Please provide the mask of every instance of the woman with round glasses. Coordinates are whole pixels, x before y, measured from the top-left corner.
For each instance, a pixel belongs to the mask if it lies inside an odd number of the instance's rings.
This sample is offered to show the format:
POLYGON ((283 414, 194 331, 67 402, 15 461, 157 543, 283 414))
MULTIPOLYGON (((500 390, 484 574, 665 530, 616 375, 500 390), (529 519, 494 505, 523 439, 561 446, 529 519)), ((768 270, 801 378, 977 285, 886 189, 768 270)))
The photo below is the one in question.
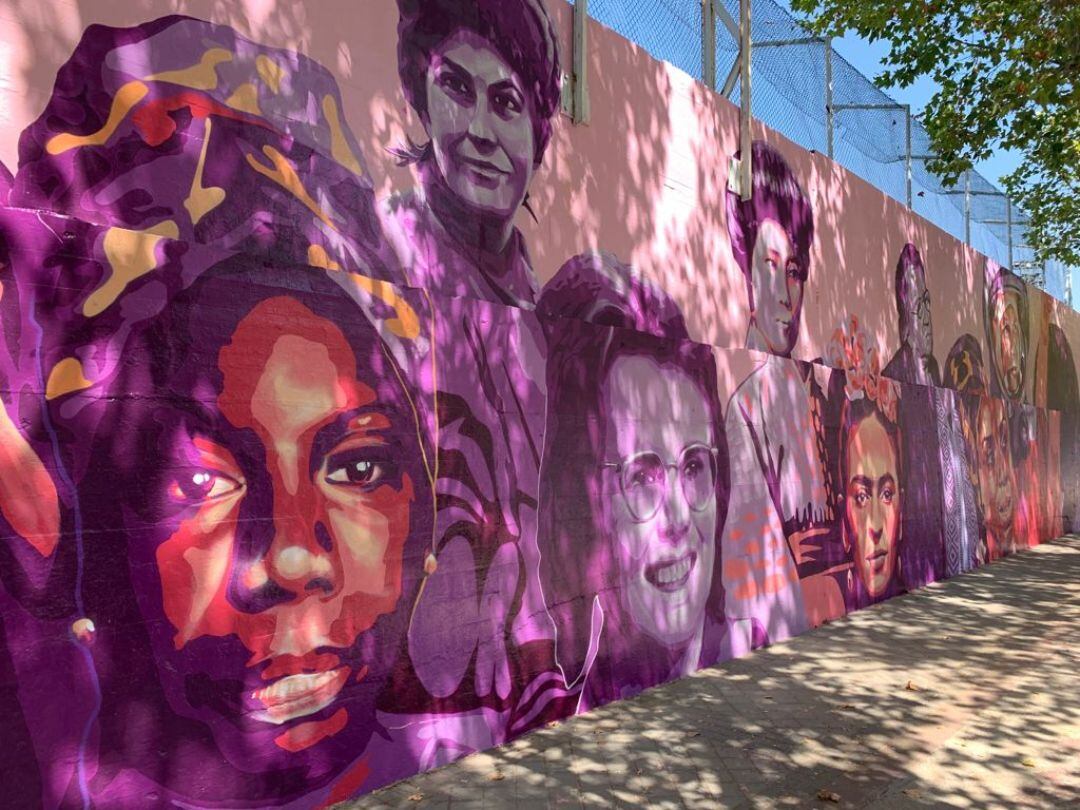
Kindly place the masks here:
POLYGON ((539 308, 548 335, 548 419, 541 489, 539 532, 545 601, 557 627, 556 655, 568 684, 584 678, 583 708, 621 698, 747 650, 750 645, 749 623, 736 629, 725 622, 718 539, 727 513, 728 465, 712 349, 689 341, 683 317, 669 297, 609 255, 581 255, 567 262, 545 289, 539 308), (599 653, 591 670, 584 665, 599 634, 599 653))

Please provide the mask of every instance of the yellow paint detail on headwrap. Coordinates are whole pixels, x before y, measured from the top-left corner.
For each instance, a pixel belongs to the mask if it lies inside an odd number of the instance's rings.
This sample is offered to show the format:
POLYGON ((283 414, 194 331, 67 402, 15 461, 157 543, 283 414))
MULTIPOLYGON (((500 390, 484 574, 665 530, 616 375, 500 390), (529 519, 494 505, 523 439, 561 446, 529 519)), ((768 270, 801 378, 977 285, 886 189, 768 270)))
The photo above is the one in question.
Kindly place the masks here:
POLYGON ((263 112, 259 109, 257 94, 257 87, 251 82, 240 85, 224 103, 228 106, 243 112, 261 116, 263 112))
POLYGON ((341 126, 339 113, 336 102, 333 96, 327 94, 323 99, 322 108, 330 128, 331 136, 331 153, 334 160, 358 176, 364 176, 363 168, 349 146, 341 126))
POLYGON ((113 304, 131 282, 157 267, 155 248, 162 238, 177 238, 179 233, 176 223, 168 220, 143 231, 137 231, 111 227, 105 234, 103 247, 110 266, 111 272, 101 285, 88 296, 82 307, 83 314, 87 317, 95 317, 113 304))
POLYGON ((80 361, 74 357, 69 357, 62 360, 55 365, 50 373, 46 386, 46 399, 51 401, 61 396, 85 389, 91 386, 92 382, 85 377, 83 367, 80 361))
POLYGON ((189 194, 183 203, 191 218, 193 226, 198 224, 202 217, 222 203, 226 196, 225 190, 219 187, 203 187, 202 182, 212 126, 212 119, 208 116, 205 120, 202 146, 189 194))
POLYGON ((77 135, 69 133, 56 134, 46 142, 46 151, 51 155, 59 155, 73 148, 85 146, 97 146, 105 144, 114 133, 131 109, 147 95, 148 87, 140 81, 133 81, 125 84, 115 93, 107 120, 97 132, 87 135, 77 135))
POLYGON ((338 231, 337 227, 307 191, 291 163, 277 149, 269 145, 263 145, 263 153, 273 162, 273 168, 267 167, 259 162, 252 153, 247 155, 247 161, 256 171, 282 186, 300 201, 331 229, 338 231))
POLYGON ((280 86, 286 70, 268 57, 264 55, 259 55, 256 59, 256 69, 259 76, 275 94, 280 93, 280 86))
POLYGON ((171 83, 198 90, 213 90, 218 86, 217 66, 232 60, 234 54, 223 48, 213 48, 206 51, 198 63, 187 68, 153 74, 146 77, 146 81, 159 81, 171 83))
POLYGON ((342 268, 340 264, 332 259, 327 252, 321 245, 311 244, 307 251, 307 256, 308 264, 312 266, 334 271, 340 271, 342 268))
POLYGON ((397 317, 386 322, 386 326, 395 336, 410 340, 416 339, 420 334, 420 324, 418 316, 409 303, 399 295, 389 283, 353 273, 351 277, 356 284, 370 294, 393 308, 397 317))

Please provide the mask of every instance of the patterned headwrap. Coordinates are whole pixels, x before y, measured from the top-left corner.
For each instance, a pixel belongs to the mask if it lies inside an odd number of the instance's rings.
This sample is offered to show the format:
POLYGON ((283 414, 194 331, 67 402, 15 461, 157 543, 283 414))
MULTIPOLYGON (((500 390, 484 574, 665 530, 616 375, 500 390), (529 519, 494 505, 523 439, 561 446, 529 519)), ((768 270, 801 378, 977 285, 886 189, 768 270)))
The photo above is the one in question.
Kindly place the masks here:
POLYGON ((386 279, 392 266, 377 230, 373 187, 358 144, 345 121, 340 92, 332 75, 316 62, 298 53, 261 46, 236 34, 230 27, 173 15, 131 28, 88 27, 67 63, 60 69, 46 110, 21 136, 19 165, 9 205, 54 211, 99 224, 132 229, 230 250, 272 256, 275 260, 347 269, 386 279))

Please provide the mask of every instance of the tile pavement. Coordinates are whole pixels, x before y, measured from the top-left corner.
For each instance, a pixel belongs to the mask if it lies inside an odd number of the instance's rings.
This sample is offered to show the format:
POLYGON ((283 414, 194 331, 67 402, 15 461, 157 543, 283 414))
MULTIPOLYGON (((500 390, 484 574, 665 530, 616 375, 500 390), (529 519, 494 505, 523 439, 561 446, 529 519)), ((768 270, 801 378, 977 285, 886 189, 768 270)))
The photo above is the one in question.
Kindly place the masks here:
POLYGON ((848 617, 781 644, 527 735, 511 744, 398 783, 339 808, 539 809, 601 807, 706 808, 858 807, 879 810, 931 807, 1080 808, 1080 536, 1060 540, 848 617), (820 790, 836 795, 839 803, 817 798, 820 790))

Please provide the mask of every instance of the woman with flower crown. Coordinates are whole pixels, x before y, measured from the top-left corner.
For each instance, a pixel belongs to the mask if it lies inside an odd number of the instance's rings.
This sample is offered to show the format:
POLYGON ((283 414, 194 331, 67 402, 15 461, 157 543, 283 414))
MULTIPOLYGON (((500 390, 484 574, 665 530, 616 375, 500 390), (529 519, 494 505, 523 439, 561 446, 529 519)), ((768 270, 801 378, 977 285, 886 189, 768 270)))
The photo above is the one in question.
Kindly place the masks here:
POLYGON ((901 574, 900 552, 903 518, 903 449, 898 417, 900 386, 894 381, 881 375, 879 357, 875 348, 866 346, 864 336, 858 332, 858 322, 853 317, 849 334, 838 329, 830 350, 831 364, 837 367, 831 385, 835 398, 841 399, 839 440, 833 448, 839 493, 838 497, 843 551, 851 566, 838 577, 848 613, 906 591, 901 574))

